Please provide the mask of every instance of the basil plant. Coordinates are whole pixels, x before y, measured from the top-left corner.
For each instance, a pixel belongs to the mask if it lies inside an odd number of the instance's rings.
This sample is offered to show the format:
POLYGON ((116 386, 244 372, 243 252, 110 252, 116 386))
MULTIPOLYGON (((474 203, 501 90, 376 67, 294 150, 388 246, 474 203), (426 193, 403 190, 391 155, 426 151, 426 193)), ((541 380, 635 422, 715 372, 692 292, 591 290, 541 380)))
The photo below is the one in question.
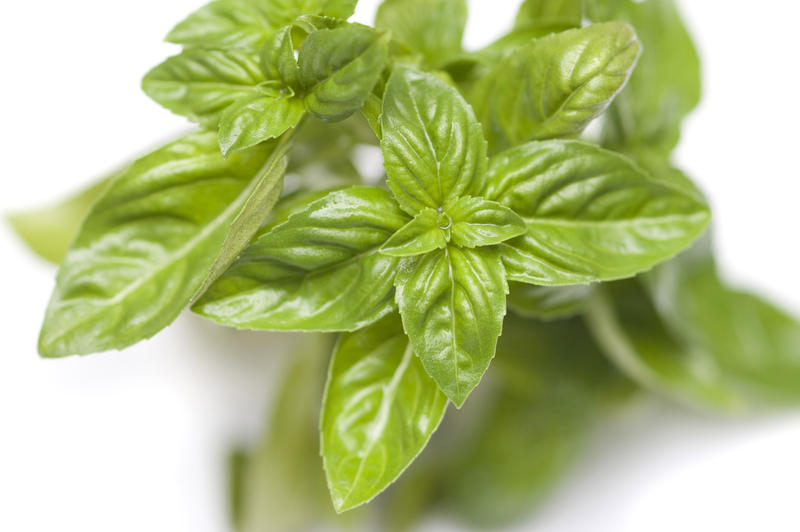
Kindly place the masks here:
MULTIPOLYGON (((224 326, 242 329, 336 333, 335 342, 318 341, 332 351, 324 383, 313 369, 292 372, 285 388, 290 397, 311 385, 304 397, 322 401, 320 427, 322 465, 316 458, 316 429, 291 432, 291 420, 275 416, 274 438, 292 438, 245 462, 240 497, 243 530, 267 530, 272 516, 259 513, 276 471, 262 464, 311 447, 310 458, 286 461, 284 481, 310 465, 323 467, 335 511, 344 512, 370 501, 396 480, 428 444, 450 407, 447 421, 408 479, 411 491, 455 504, 461 515, 493 523, 521 513, 561 469, 602 409, 643 389, 695 406, 729 412, 800 401, 800 326, 791 317, 757 296, 729 288, 717 273, 708 236, 710 210, 702 192, 670 160, 684 118, 699 102, 700 80, 698 56, 672 0, 524 0, 509 33, 481 50, 463 50, 466 0, 384 0, 372 27, 349 22, 357 0, 214 0, 179 23, 166 38, 183 49, 144 75, 143 89, 155 102, 197 124, 196 130, 139 159, 59 206, 11 217, 16 229, 42 257, 61 263, 38 343, 42 357, 59 357, 125 348, 160 332, 186 309, 224 326), (370 145, 382 152, 382 176, 366 180, 358 158, 370 145)), ((311 497, 312 488, 295 490, 293 498, 311 497)), ((315 348, 311 367, 327 358, 315 348)))

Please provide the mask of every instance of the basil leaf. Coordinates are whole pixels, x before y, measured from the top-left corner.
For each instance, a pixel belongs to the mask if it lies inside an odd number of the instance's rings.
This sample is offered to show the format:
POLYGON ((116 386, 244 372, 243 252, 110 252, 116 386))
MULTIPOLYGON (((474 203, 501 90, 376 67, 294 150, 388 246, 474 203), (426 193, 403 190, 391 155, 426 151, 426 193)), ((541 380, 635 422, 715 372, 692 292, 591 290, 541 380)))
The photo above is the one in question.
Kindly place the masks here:
POLYGON ((39 352, 45 356, 80 354, 123 348, 153 335, 173 321, 198 293, 233 260, 262 223, 279 192, 285 164, 285 143, 270 144, 224 159, 219 152, 216 132, 199 132, 184 137, 138 160, 112 183, 93 207, 72 244, 59 270, 56 287, 47 310, 39 341, 39 352))
POLYGON ((461 52, 462 40, 467 17, 467 6, 465 0, 385 0, 378 8, 375 21, 375 28, 390 30, 394 39, 404 44, 412 52, 422 54, 429 65, 440 66, 461 52))
POLYGON ((701 94, 700 63, 696 49, 673 0, 616 0, 612 2, 589 2, 589 14, 596 20, 619 20, 628 22, 635 28, 644 48, 642 56, 625 89, 618 97, 608 113, 609 119, 604 125, 604 143, 615 147, 627 144, 642 144, 658 150, 663 154, 668 154, 677 144, 682 120, 698 104, 701 94))
POLYGON ((437 209, 448 200, 483 189, 487 164, 486 142, 472 110, 455 88, 433 75, 402 69, 392 73, 386 88, 380 120, 383 133, 381 144, 389 186, 403 209, 413 216, 426 207, 437 209))
POLYGON ((545 286, 538 286, 525 283, 512 282, 508 284, 510 289, 507 301, 509 309, 521 316, 545 320, 552 320, 575 316, 584 312, 595 285, 545 286))
POLYGON ((352 25, 338 28, 318 30, 307 37, 299 54, 299 80, 306 89, 305 103, 308 111, 318 118, 327 121, 337 121, 345 118, 362 107, 378 81, 388 61, 388 37, 377 33, 367 27, 352 25))
POLYGON ((471 420, 474 428, 460 437, 458 447, 451 446, 443 460, 450 462, 442 475, 446 480, 445 501, 455 514, 470 525, 492 530, 499 530, 530 513, 561 478, 583 449, 596 423, 602 421, 607 408, 630 396, 633 389, 631 383, 604 359, 581 320, 568 320, 545 324, 509 315, 497 348, 498 356, 484 384, 494 393, 482 396, 478 419, 471 420))
POLYGON ((77 233, 81 223, 98 197, 102 194, 113 180, 125 170, 122 170, 94 183, 82 191, 56 204, 28 211, 10 214, 7 219, 15 231, 36 254, 48 261, 57 264, 62 261, 67 252, 68 246, 77 233))
POLYGON ((323 406, 321 426, 322 456, 335 509, 340 513, 369 501, 396 479, 416 457, 424 447, 444 416, 447 400, 427 374, 413 351, 397 316, 391 315, 364 329, 342 335, 332 358, 323 406))
POLYGON ((471 100, 491 146, 494 151, 532 140, 578 135, 595 118, 601 114, 625 84, 638 58, 641 47, 632 29, 624 23, 605 23, 567 31, 537 39, 520 48, 500 62, 476 84, 471 93, 471 100))
POLYGON ((239 260, 197 301, 192 310, 223 325, 241 328, 268 330, 342 331, 359 329, 379 319, 394 309, 392 298, 392 284, 399 260, 379 253, 378 249, 407 219, 386 190, 370 187, 352 187, 331 193, 306 205, 283 223, 262 232, 242 254, 239 260))
POLYGON ((427 372, 456 406, 461 407, 469 393, 479 382, 494 356, 497 339, 500 334, 506 309, 505 300, 507 289, 502 262, 497 251, 491 248, 472 250, 450 246, 445 249, 411 259, 406 259, 396 278, 396 298, 405 328, 415 352, 420 358, 427 372))
POLYGON ((223 111, 238 99, 259 94, 257 86, 266 79, 260 69, 258 57, 248 52, 232 50, 219 50, 189 49, 176 56, 171 57, 147 73, 142 82, 142 88, 147 95, 162 106, 173 112, 209 128, 215 128, 223 111))
POLYGON ((694 196, 650 178, 625 157, 583 142, 553 140, 529 143, 499 154, 491 162, 486 196, 512 209, 524 218, 528 227, 527 234, 501 244, 504 262, 510 280, 546 285, 582 284, 631 276, 649 268, 683 250, 703 231, 709 220, 709 209, 694 196))
POLYGON ((449 222, 442 226, 442 214, 433 209, 426 208, 388 239, 380 249, 381 253, 396 257, 404 257, 413 256, 445 248, 450 238, 449 222))
POLYGON ((458 199, 445 207, 445 212, 452 220, 452 240, 455 245, 471 248, 482 246, 494 245, 527 232, 527 227, 525 222, 520 216, 510 209, 498 203, 477 197, 467 196, 458 199))
POLYGON ((248 148, 267 140, 278 137, 298 124, 305 111, 302 100, 289 96, 282 96, 253 95, 249 97, 242 98, 228 107, 222 115, 219 124, 219 141, 222 152, 226 156, 232 152, 248 148))
POLYGON ((167 41, 174 43, 209 48, 243 48, 256 51, 273 31, 292 22, 301 15, 314 14, 346 19, 353 14, 357 0, 215 0, 191 14, 168 34, 167 41))
POLYGON ((299 70, 295 54, 296 48, 293 38, 294 24, 282 28, 270 36, 261 51, 261 67, 267 78, 271 80, 280 80, 284 88, 299 88, 299 70))
POLYGON ((515 20, 514 27, 515 31, 533 28, 543 28, 555 32, 580 27, 582 23, 583 11, 583 0, 525 0, 519 10, 515 20))

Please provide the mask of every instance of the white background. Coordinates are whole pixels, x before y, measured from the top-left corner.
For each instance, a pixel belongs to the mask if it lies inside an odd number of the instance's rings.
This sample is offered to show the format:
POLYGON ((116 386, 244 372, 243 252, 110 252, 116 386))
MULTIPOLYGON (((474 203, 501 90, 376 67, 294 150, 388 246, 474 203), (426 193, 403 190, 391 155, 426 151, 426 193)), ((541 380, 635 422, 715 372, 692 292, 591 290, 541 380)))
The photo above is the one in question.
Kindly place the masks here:
MULTIPOLYGON (((4 225, 0 226, 2 354, 0 358, 0 531, 116 531, 225 532, 224 456, 232 443, 256 435, 279 360, 276 352, 296 340, 292 336, 231 332, 187 315, 157 337, 124 352, 53 361, 39 360, 35 351, 38 328, 53 281, 54 269, 35 259, 4 225)), ((147 100, 138 88, 141 75, 176 49, 161 41, 171 25, 200 4, 201 0, 140 0, 136 3, 81 0, 58 2, 6 2, 0 18, 2 188, 0 210, 6 212, 55 199, 186 127, 184 121, 147 100)), ((714 207, 718 255, 730 279, 761 291, 800 315, 799 243, 798 100, 797 36, 798 4, 784 0, 693 2, 680 2, 704 58, 705 98, 701 107, 688 121, 678 155, 681 165, 706 189, 714 207)), ((800 531, 800 412, 743 420, 716 420, 655 402, 628 412, 603 431, 578 465, 529 523, 517 529, 537 531, 800 531)), ((509 24, 517 0, 473 1, 467 44, 482 45, 509 24)), ((377 2, 362 0, 356 19, 369 23, 377 2)))

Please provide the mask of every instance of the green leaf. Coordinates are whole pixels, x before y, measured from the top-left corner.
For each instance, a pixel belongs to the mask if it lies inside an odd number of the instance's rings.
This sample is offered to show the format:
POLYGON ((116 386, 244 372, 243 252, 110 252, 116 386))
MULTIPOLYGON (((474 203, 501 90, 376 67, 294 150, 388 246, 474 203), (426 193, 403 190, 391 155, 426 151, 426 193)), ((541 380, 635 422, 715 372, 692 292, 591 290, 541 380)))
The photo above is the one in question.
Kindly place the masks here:
POLYGON ((519 10, 515 20, 514 29, 516 31, 534 28, 541 28, 556 32, 572 28, 580 27, 582 23, 584 0, 525 0, 519 10))
POLYGON ((503 266, 497 251, 491 248, 474 250, 450 246, 445 249, 411 259, 406 259, 396 278, 396 298, 405 328, 415 352, 420 358, 427 372, 456 406, 460 408, 466 398, 479 382, 494 356, 497 339, 501 332, 503 317, 506 311, 505 297, 507 290, 503 266))
POLYGON ((552 320, 575 316, 584 312, 595 285, 543 286, 532 285, 525 283, 509 282, 510 290, 507 301, 509 309, 521 316, 545 320, 552 320))
POLYGON ((296 50, 293 37, 294 24, 282 28, 270 36, 261 51, 261 63, 262 69, 268 80, 280 80, 283 87, 295 89, 299 87, 299 70, 295 54, 296 50))
POLYGON ((409 70, 396 70, 390 78, 385 91, 381 119, 382 138, 381 145, 384 156, 384 166, 388 175, 388 184, 403 209, 413 216, 426 207, 437 209, 447 201, 471 193, 478 195, 483 190, 487 165, 486 142, 473 112, 455 88, 431 74, 425 74, 409 70))
POLYGON ((510 280, 546 285, 582 284, 631 276, 649 268, 683 250, 703 231, 709 220, 708 208, 699 200, 681 189, 650 178, 625 157, 583 142, 554 140, 529 143, 506 151, 493 158, 489 172, 489 183, 486 196, 512 209, 525 219, 528 229, 527 234, 501 244, 504 263, 510 280))
POLYGON ((251 147, 264 141, 278 137, 298 124, 305 111, 302 100, 289 96, 278 95, 274 96, 264 95, 254 95, 249 97, 242 98, 228 107, 221 117, 219 125, 219 141, 222 152, 226 156, 230 153, 251 147))
POLYGON ((527 232, 527 227, 525 222, 520 216, 510 209, 496 202, 477 197, 464 196, 445 206, 445 211, 452 220, 452 242, 457 245, 470 248, 497 244, 527 232))
POLYGON ((406 257, 418 255, 445 248, 450 239, 449 218, 445 223, 442 213, 427 207, 407 224, 390 237, 380 249, 381 253, 396 257, 406 257))
POLYGON ((346 19, 353 14, 357 0, 215 0, 191 14, 168 34, 167 40, 173 43, 211 48, 244 48, 256 52, 271 33, 275 30, 291 23, 301 15, 314 14, 346 19))
POLYGON ((619 20, 628 22, 635 28, 644 48, 642 56, 625 89, 617 98, 608 113, 609 119, 604 125, 604 140, 606 144, 616 147, 628 144, 642 144, 659 150, 663 154, 668 154, 677 144, 682 120, 698 104, 701 94, 700 63, 696 49, 673 0, 616 0, 612 2, 590 2, 589 15, 596 20, 619 20))
POLYGON ((444 472, 445 501, 455 515, 469 524, 489 530, 499 530, 532 512, 564 474, 583 449, 596 423, 603 421, 608 407, 629 396, 632 390, 631 383, 606 360, 579 319, 544 324, 509 315, 497 348, 497 358, 484 384, 493 393, 481 395, 482 402, 469 404, 459 415, 476 413, 480 417, 471 420, 474 428, 459 437, 458 445, 449 447, 443 460, 449 462, 444 472))
POLYGON ((436 66, 442 65, 461 52, 461 45, 467 17, 467 6, 465 0, 385 0, 378 8, 375 23, 376 28, 390 30, 394 39, 405 45, 410 51, 422 54, 429 65, 436 66))
POLYGON ((142 83, 142 88, 147 95, 159 104, 173 112, 209 128, 215 128, 223 111, 230 105, 241 98, 260 94, 257 86, 265 80, 260 68, 258 56, 245 51, 223 50, 188 49, 178 55, 169 58, 146 74, 142 83))
POLYGON ((57 264, 61 262, 66 254, 69 245, 77 233, 81 223, 96 200, 116 177, 125 171, 120 170, 96 182, 80 192, 58 203, 45 207, 9 215, 7 220, 16 232, 36 254, 48 261, 57 264))
POLYGON ((350 25, 338 28, 318 30, 307 37, 299 53, 299 79, 306 91, 305 101, 307 110, 320 119, 327 121, 337 121, 345 118, 362 107, 378 81, 388 61, 388 37, 363 26, 350 25))
POLYGON ((531 140, 575 136, 604 111, 614 97, 624 86, 638 58, 641 47, 632 29, 624 23, 606 23, 567 31, 537 39, 518 49, 496 65, 472 90, 471 101, 483 126, 492 149, 496 151, 531 140))
POLYGON ((365 329, 342 336, 334 352, 324 398, 321 425, 322 456, 335 509, 340 513, 369 501, 396 479, 423 449, 444 416, 447 400, 427 374, 416 356, 397 316, 391 315, 365 329))
POLYGON ((392 284, 399 260, 377 252, 380 247, 408 219, 385 190, 369 187, 352 187, 331 193, 306 205, 283 223, 262 232, 242 254, 240 258, 195 304, 192 310, 225 326, 265 330, 295 330, 332 331, 355 330, 374 322, 394 309, 392 298, 392 284))
POLYGON ((59 270, 56 287, 47 310, 39 341, 39 352, 46 357, 80 354, 123 348, 151 336, 169 324, 238 254, 265 219, 280 190, 285 164, 285 142, 270 144, 224 159, 219 152, 216 132, 201 132, 191 134, 140 159, 114 181, 93 207, 72 244, 59 270))

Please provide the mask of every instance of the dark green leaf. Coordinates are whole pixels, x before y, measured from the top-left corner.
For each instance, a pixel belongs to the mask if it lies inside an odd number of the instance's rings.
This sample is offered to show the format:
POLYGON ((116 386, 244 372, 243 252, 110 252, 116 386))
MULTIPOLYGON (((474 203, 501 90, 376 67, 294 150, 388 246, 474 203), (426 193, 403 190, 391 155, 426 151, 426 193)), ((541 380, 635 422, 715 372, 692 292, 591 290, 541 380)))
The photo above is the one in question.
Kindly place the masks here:
POLYGON ((530 140, 578 135, 591 121, 602 113, 626 82, 637 60, 641 47, 632 29, 624 23, 605 23, 568 31, 533 40, 497 64, 473 89, 471 99, 494 152, 530 140))
POLYGON ((307 37, 299 54, 299 79, 306 91, 305 101, 307 109, 318 118, 328 121, 342 120, 362 107, 378 81, 386 65, 388 58, 388 37, 363 26, 351 25, 332 29, 318 30, 307 37))
POLYGON ((389 238, 379 251, 384 254, 397 257, 404 257, 413 256, 445 248, 450 239, 450 233, 449 222, 443 225, 442 214, 434 209, 426 208, 408 223, 389 238))
POLYGON ((561 319, 583 313, 594 288, 594 285, 546 286, 538 286, 525 283, 511 282, 507 303, 509 308, 517 314, 526 317, 547 320, 561 319))
POLYGON ((478 197, 464 196, 445 206, 444 212, 452 219, 452 240, 455 245, 471 248, 482 246, 494 245, 527 232, 526 222, 512 210, 498 203, 478 197))
POLYGON ((306 205, 286 221, 261 233, 239 259, 195 304, 194 311, 223 325, 244 328, 271 330, 306 330, 329 331, 356 330, 373 322, 394 309, 392 298, 392 284, 399 260, 379 253, 378 248, 408 220, 386 190, 369 187, 353 187, 331 193, 306 205))
POLYGON ((502 263, 496 250, 489 248, 474 250, 450 246, 445 249, 411 259, 406 259, 396 278, 396 299, 413 348, 428 373, 456 406, 460 408, 471 391, 479 382, 494 356, 497 339, 500 334, 506 309, 505 298, 507 287, 502 263))
POLYGON ((215 128, 223 111, 238 99, 259 94, 257 86, 265 80, 256 55, 243 51, 221 50, 189 49, 176 56, 171 57, 151 70, 143 79, 142 88, 147 95, 158 103, 171 111, 210 128, 215 128))
POLYGON ((280 190, 285 162, 285 142, 270 144, 224 159, 219 152, 216 132, 202 132, 189 135, 137 161, 111 185, 93 207, 72 244, 59 270, 56 287, 48 307, 38 348, 44 356, 83 354, 124 347, 151 336, 169 324, 240 252, 265 219, 280 190))
POLYGON ((583 14, 583 6, 584 0, 525 0, 519 10, 514 25, 514 31, 524 30, 532 28, 541 28, 556 32, 581 26, 583 14))
POLYGON ((423 449, 445 413, 447 400, 424 370, 419 360, 414 354, 397 316, 392 315, 360 331, 343 334, 335 350, 327 382, 321 422, 322 453, 334 506, 339 513, 369 501, 396 479, 423 449))
POLYGON ((429 65, 436 66, 443 64, 461 52, 462 39, 467 17, 467 6, 465 0, 385 0, 378 9, 375 22, 376 28, 390 30, 394 39, 404 44, 410 51, 422 54, 429 65))
POLYGON ((220 118, 219 127, 219 143, 223 154, 227 155, 232 152, 248 148, 267 140, 278 137, 298 124, 305 111, 303 101, 290 95, 257 95, 241 98, 227 108, 220 118))
POLYGON ((244 48, 256 51, 273 31, 293 22, 298 16, 311 14, 342 18, 347 18, 353 13, 357 0, 215 0, 191 14, 171 31, 167 37, 168 42, 211 48, 244 48))
POLYGON ((66 254, 69 245, 77 233, 81 223, 94 203, 111 182, 125 171, 121 170, 95 183, 89 187, 61 202, 45 207, 9 215, 7 219, 17 233, 33 251, 46 260, 56 264, 60 263, 66 254))
POLYGON ((662 182, 651 179, 625 157, 583 142, 554 140, 529 143, 503 152, 493 159, 490 167, 487 197, 512 209, 524 218, 528 226, 528 234, 500 245, 510 280, 546 285, 579 284, 625 277, 650 268, 684 249, 703 231, 709 220, 708 208, 695 197, 662 182))
POLYGON ((413 215, 426 207, 437 209, 448 200, 472 193, 478 195, 483 190, 487 165, 486 142, 473 112, 455 88, 431 74, 425 74, 409 70, 396 70, 390 78, 384 96, 381 123, 383 134, 381 144, 389 186, 403 209, 413 215))

